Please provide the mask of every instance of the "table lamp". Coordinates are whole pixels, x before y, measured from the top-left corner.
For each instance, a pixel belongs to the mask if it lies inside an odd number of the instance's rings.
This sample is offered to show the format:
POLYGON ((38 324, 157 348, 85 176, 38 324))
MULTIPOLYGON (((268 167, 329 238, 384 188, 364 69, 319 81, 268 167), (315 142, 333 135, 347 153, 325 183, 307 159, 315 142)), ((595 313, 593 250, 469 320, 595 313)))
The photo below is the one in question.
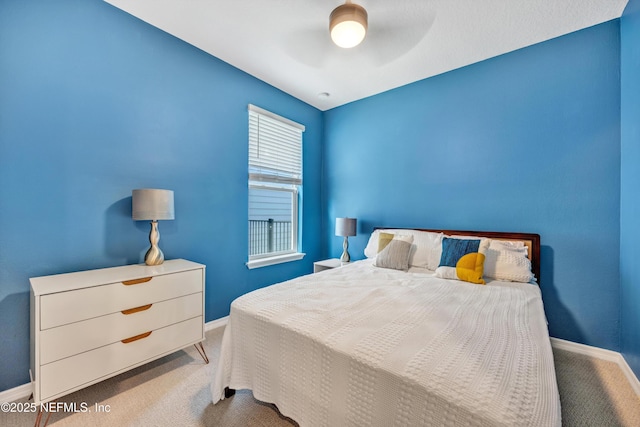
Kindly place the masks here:
POLYGON ((348 252, 348 236, 356 236, 357 219, 353 218, 336 218, 335 231, 335 236, 344 236, 343 248, 343 252, 340 261, 344 263, 350 262, 350 256, 348 252))
POLYGON ((136 189, 132 191, 132 218, 135 220, 147 220, 151 221, 151 228, 149 236, 149 240, 151 245, 145 256, 145 264, 150 265, 159 265, 163 263, 164 259, 164 253, 159 249, 158 243, 160 236, 158 229, 158 220, 174 220, 174 193, 172 190, 156 189, 136 189))

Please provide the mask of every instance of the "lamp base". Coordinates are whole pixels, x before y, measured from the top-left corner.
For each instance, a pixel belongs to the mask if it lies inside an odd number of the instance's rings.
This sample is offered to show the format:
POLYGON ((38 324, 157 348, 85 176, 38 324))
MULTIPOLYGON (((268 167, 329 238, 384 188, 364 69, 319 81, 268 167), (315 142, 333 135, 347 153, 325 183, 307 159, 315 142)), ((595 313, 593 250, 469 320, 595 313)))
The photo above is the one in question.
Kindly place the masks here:
POLYGON ((151 228, 149 236, 149 240, 151 244, 151 246, 148 250, 145 255, 145 264, 150 266, 157 265, 161 265, 164 261, 164 256, 163 252, 159 249, 158 243, 160 238, 160 234, 158 228, 158 222, 154 220, 151 223, 151 228))
POLYGON ((341 263, 346 263, 350 262, 350 256, 348 252, 348 237, 344 236, 343 248, 343 252, 340 259, 341 263))

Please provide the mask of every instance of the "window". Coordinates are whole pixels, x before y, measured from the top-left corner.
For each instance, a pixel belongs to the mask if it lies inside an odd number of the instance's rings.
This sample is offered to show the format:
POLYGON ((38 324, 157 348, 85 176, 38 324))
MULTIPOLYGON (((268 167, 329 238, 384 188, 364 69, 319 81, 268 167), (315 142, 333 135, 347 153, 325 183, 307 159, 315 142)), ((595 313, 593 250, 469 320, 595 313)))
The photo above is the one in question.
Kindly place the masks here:
POLYGON ((248 216, 249 254, 248 268, 252 268, 299 259, 305 255, 298 251, 300 190, 302 183, 302 133, 305 128, 301 125, 252 105, 249 105, 249 160, 248 164, 249 206, 248 216))

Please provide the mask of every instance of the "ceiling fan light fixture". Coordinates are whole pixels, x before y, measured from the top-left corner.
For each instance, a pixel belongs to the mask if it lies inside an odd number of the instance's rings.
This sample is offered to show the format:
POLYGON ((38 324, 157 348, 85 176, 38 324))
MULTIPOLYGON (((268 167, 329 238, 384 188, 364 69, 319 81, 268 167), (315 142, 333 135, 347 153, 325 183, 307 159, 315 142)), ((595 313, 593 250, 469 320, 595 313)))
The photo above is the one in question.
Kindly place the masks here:
POLYGON ((340 47, 345 48, 351 48, 356 46, 362 42, 366 34, 368 26, 368 16, 366 10, 361 6, 347 2, 347 3, 337 7, 332 12, 330 16, 330 32, 333 42, 340 47))

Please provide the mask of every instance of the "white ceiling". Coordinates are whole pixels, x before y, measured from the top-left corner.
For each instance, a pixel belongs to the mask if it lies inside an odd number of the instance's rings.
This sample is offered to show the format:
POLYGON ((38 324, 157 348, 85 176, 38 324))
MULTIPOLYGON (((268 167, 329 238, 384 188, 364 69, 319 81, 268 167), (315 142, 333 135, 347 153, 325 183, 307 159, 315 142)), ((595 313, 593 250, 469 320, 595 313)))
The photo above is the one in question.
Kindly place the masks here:
POLYGON ((330 41, 328 28, 330 11, 345 2, 338 0, 104 0, 109 3, 322 110, 331 108, 578 30, 620 17, 628 0, 354 0, 368 11, 369 30, 363 44, 351 49, 341 49, 330 41), (318 95, 327 92, 328 98, 318 95))

